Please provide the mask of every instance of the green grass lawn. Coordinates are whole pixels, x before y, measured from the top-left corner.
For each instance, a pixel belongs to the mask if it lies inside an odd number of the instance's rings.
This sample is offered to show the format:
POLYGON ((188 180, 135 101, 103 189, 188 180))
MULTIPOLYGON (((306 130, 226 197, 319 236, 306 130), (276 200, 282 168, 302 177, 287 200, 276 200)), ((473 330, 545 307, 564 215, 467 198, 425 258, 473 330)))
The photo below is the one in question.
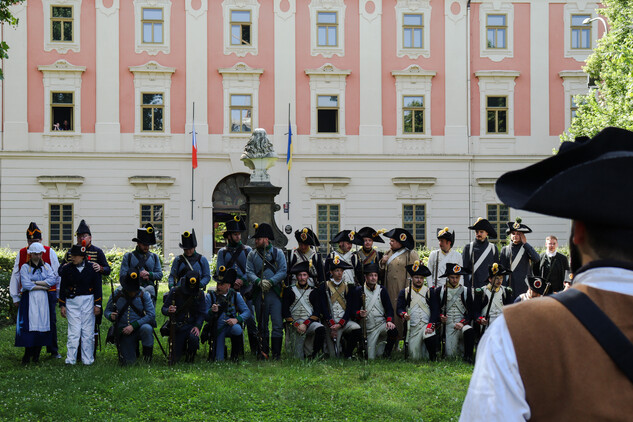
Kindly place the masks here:
MULTIPOLYGON (((0 420, 84 420, 88 418, 99 421, 139 420, 274 421, 344 421, 444 421, 457 420, 473 368, 454 359, 436 363, 403 361, 399 356, 390 361, 379 360, 373 362, 336 360, 305 362, 289 359, 282 353, 282 362, 258 362, 249 356, 241 363, 206 363, 206 344, 194 364, 180 364, 169 368, 159 348, 155 345, 154 362, 124 368, 118 367, 115 346, 103 344, 94 366, 66 366, 63 359, 53 359, 43 352, 40 364, 23 367, 20 363, 23 349, 14 347, 15 326, 0 328, 0 420)), ((58 324, 60 354, 65 355, 66 321, 59 317, 58 324)), ((104 340, 108 325, 105 321, 101 329, 104 340)), ((163 318, 161 314, 157 319, 160 327, 163 318)))

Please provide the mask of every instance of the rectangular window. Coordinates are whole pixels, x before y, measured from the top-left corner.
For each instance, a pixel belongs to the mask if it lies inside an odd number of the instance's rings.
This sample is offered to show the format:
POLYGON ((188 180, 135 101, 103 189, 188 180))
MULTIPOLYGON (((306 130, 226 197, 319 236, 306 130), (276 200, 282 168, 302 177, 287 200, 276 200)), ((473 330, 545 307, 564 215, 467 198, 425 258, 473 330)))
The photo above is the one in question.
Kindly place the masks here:
POLYGON ((583 24, 583 21, 592 17, 587 14, 580 15, 571 15, 571 49, 591 49, 591 32, 592 28, 590 24, 583 24))
POLYGON ((164 22, 163 17, 163 8, 142 8, 142 42, 149 44, 163 44, 163 26, 164 22))
POLYGON ((231 95, 230 98, 231 131, 232 132, 252 132, 252 99, 251 95, 231 95))
POLYGON ((577 112, 578 106, 575 100, 574 96, 571 96, 570 101, 570 115, 572 120, 577 116, 577 112))
POLYGON ((505 241, 505 238, 501 238, 502 233, 505 233, 506 224, 510 219, 509 207, 507 205, 499 204, 487 204, 487 218, 497 233, 497 237, 493 238, 489 236, 489 241, 495 243, 501 242, 505 241))
POLYGON ((403 204, 403 228, 409 231, 414 236, 416 248, 425 246, 426 240, 426 228, 425 205, 413 205, 403 204))
POLYGON ((404 48, 423 48, 423 14, 403 14, 403 44, 404 48))
POLYGON ((504 14, 487 14, 486 17, 487 49, 507 49, 507 16, 504 14))
POLYGON ((323 254, 328 254, 331 250, 330 240, 334 238, 336 234, 340 231, 340 209, 338 204, 336 205, 317 205, 317 233, 320 243, 319 252, 323 254))
POLYGON ((403 133, 424 133, 424 96, 403 96, 403 133))
POLYGON ((73 10, 72 6, 52 6, 51 21, 51 40, 55 42, 73 42, 73 10))
POLYGON ((141 117, 142 121, 142 131, 159 132, 163 132, 163 116, 164 106, 162 93, 142 93, 141 117))
POLYGON ((63 249, 69 249, 73 243, 73 204, 49 204, 49 220, 50 246, 54 248, 63 249))
POLYGON ((164 206, 161 204, 143 204, 139 207, 141 208, 140 226, 138 227, 143 227, 146 223, 150 223, 154 226, 156 239, 157 241, 157 245, 162 251, 164 245, 163 238, 164 216, 164 206))
POLYGON ((73 131, 74 113, 74 93, 70 92, 51 92, 51 131, 73 131))
POLYGON ((487 128, 487 134, 503 134, 507 133, 507 117, 508 113, 507 102, 507 97, 503 96, 491 96, 486 98, 487 128))
POLYGON ((231 45, 251 45, 251 11, 233 10, 231 13, 231 45))
POLYGON ((338 95, 317 95, 317 133, 338 133, 338 95))
POLYGON ((317 45, 321 47, 338 46, 338 21, 336 12, 317 12, 317 45))

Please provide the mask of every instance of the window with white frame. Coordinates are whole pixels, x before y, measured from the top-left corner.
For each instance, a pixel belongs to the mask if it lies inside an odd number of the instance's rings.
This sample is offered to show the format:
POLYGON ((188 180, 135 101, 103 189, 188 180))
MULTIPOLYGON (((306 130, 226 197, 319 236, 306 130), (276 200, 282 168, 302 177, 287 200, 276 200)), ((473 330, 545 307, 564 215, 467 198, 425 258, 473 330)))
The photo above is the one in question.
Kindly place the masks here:
POLYGON ((423 95, 413 96, 405 95, 407 96, 403 96, 402 114, 403 124, 403 133, 407 134, 420 133, 424 133, 424 101, 425 97, 423 95))
POLYGON ((487 124, 486 129, 486 134, 507 134, 508 130, 507 120, 508 114, 508 110, 507 97, 503 96, 486 96, 486 120, 487 124))
POLYGON ((255 69, 250 67, 244 63, 241 62, 230 68, 221 68, 217 71, 222 75, 223 81, 223 101, 225 105, 224 124, 223 134, 231 136, 242 137, 244 135, 250 135, 257 124, 258 118, 259 91, 260 79, 264 69, 255 69))
POLYGON ((514 4, 505 0, 500 2, 482 2, 479 7, 480 33, 480 56, 489 58, 493 61, 497 62, 507 58, 514 57, 513 51, 514 43, 514 4))
POLYGON ((81 6, 82 0, 42 0, 44 19, 44 51, 50 51, 54 50, 63 55, 69 51, 80 52, 81 16, 81 6))
POLYGON ((502 136, 503 137, 514 137, 514 100, 515 80, 521 73, 517 71, 503 70, 495 70, 493 71, 479 71, 475 72, 475 76, 479 79, 480 103, 480 131, 482 138, 487 136, 491 138, 502 136))
POLYGON ((63 135, 81 134, 81 95, 82 73, 87 69, 83 66, 75 66, 64 60, 59 60, 51 65, 38 66, 38 70, 42 72, 43 76, 45 113, 44 114, 44 128, 46 134, 63 135))
POLYGON ((397 31, 397 57, 407 57, 412 59, 416 59, 422 56, 426 58, 430 57, 430 27, 431 5, 430 0, 422 0, 414 2, 407 0, 398 0, 395 7, 397 31))
POLYGON ((231 133, 252 132, 252 95, 236 94, 231 94, 230 99, 231 133))
POLYGON ((153 138, 157 140, 162 137, 165 142, 169 139, 171 130, 170 125, 170 102, 171 78, 176 69, 163 66, 151 60, 144 65, 128 67, 134 75, 135 103, 135 138, 153 138))
POLYGON ((584 25, 583 23, 586 19, 595 17, 595 11, 598 7, 599 3, 586 1, 574 0, 570 0, 565 2, 563 9, 564 39, 564 57, 568 58, 572 58, 579 62, 584 62, 591 53, 596 41, 598 34, 598 25, 601 23, 597 20, 584 25))
POLYGON ((309 7, 310 12, 311 32, 311 56, 321 55, 327 58, 331 57, 335 55, 344 56, 345 36, 345 12, 346 8, 344 0, 311 0, 309 7))
POLYGON ((341 70, 328 63, 317 69, 309 69, 305 71, 310 78, 311 102, 311 136, 333 137, 341 137, 345 135, 345 96, 346 78, 352 72, 348 70, 341 70))
POLYGON ((258 0, 223 0, 222 4, 224 21, 224 55, 234 54, 239 57, 243 57, 249 54, 258 55, 258 31, 259 11, 260 5, 258 0))
POLYGON ((564 109, 565 127, 568 128, 571 124, 572 119, 574 118, 577 110, 577 105, 575 101, 575 95, 587 94, 589 90, 587 86, 587 74, 580 70, 570 70, 568 71, 561 71, 559 74, 563 81, 564 95, 564 109))
POLYGON ((156 55, 160 52, 168 55, 170 51, 170 24, 172 0, 134 0, 135 44, 135 52, 138 53, 146 52, 150 55, 156 55))
POLYGON ((141 109, 142 131, 145 132, 163 132, 164 130, 163 120, 164 112, 164 93, 141 93, 141 109))
POLYGON ((431 98, 431 94, 432 78, 436 75, 436 71, 430 71, 422 69, 419 65, 411 65, 403 70, 391 72, 395 79, 396 86, 397 106, 397 137, 413 138, 417 138, 430 136, 431 130, 431 111, 426 101, 431 98))
POLYGON ((73 131, 74 113, 74 92, 51 92, 51 122, 52 126, 49 130, 53 131, 73 131))

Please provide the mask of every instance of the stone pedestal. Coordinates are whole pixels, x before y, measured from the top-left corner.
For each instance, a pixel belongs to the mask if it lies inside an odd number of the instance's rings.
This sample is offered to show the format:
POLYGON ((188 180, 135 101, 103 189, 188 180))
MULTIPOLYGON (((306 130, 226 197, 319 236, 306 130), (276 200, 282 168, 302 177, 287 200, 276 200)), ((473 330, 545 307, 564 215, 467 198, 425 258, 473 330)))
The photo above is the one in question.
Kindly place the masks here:
POLYGON ((288 239, 284 233, 278 228, 274 217, 274 213, 280 210, 280 206, 275 203, 275 198, 279 193, 281 188, 268 183, 257 183, 252 182, 240 188, 247 199, 246 207, 247 217, 247 231, 249 239, 246 243, 250 246, 254 248, 254 240, 250 239, 256 230, 252 227, 254 223, 269 223, 273 228, 275 239, 270 242, 275 246, 283 250, 288 243, 288 239))

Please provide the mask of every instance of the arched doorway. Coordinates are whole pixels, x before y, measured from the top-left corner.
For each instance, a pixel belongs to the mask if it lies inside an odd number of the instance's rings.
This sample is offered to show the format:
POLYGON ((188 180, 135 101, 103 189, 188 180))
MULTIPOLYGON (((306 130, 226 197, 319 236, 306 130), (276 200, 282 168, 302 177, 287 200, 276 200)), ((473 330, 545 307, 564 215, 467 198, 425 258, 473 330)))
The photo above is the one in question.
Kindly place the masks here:
POLYGON ((225 228, 224 221, 226 221, 228 215, 234 215, 238 214, 244 216, 246 215, 246 197, 239 188, 249 183, 250 178, 250 174, 246 173, 236 173, 223 178, 216 186, 212 194, 213 210, 213 230, 214 235, 213 250, 214 254, 226 244, 223 235, 225 228))

